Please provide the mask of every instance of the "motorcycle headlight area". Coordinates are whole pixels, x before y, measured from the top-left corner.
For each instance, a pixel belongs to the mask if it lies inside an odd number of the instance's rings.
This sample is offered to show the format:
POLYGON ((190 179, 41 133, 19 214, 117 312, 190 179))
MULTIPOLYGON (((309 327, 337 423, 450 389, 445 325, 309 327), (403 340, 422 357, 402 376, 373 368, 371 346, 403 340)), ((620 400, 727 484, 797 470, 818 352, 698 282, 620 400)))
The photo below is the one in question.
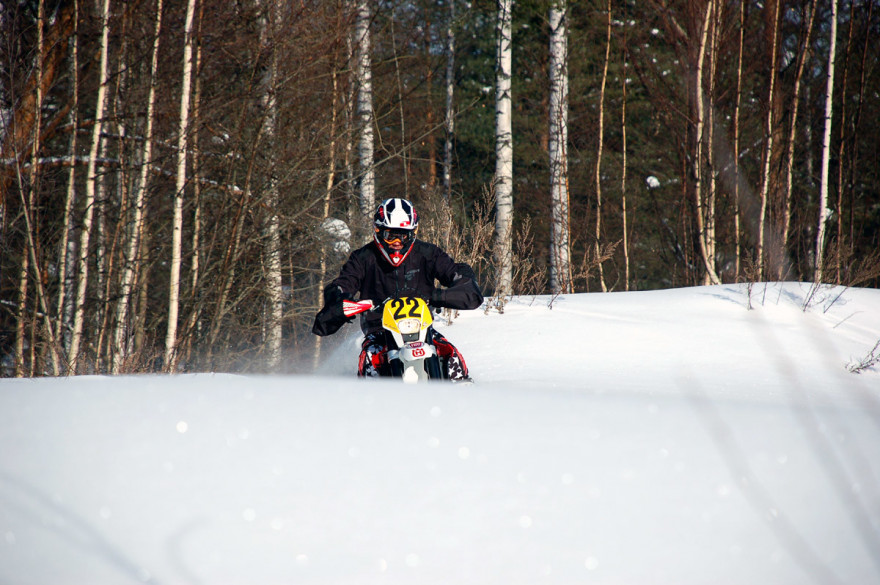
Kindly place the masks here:
POLYGON ((416 334, 420 331, 421 327, 421 320, 416 318, 406 318, 408 319, 403 319, 397 322, 398 328, 401 334, 406 335, 416 334))

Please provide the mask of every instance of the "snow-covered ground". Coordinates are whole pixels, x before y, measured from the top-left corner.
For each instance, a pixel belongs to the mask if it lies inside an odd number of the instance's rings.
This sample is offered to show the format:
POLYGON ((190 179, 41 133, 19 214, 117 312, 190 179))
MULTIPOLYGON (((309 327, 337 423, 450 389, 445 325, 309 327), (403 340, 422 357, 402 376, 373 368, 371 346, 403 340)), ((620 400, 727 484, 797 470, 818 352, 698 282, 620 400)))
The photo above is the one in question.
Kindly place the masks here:
POLYGON ((404 584, 727 584, 880 583, 880 364, 854 374, 847 370, 867 358, 880 340, 880 290, 822 288, 793 284, 705 287, 664 291, 516 298, 503 313, 467 312, 441 329, 464 353, 477 384, 408 386, 393 382, 353 380, 358 335, 351 329, 317 376, 262 377, 229 375, 102 377, 0 381, 0 583, 9 584, 404 584))

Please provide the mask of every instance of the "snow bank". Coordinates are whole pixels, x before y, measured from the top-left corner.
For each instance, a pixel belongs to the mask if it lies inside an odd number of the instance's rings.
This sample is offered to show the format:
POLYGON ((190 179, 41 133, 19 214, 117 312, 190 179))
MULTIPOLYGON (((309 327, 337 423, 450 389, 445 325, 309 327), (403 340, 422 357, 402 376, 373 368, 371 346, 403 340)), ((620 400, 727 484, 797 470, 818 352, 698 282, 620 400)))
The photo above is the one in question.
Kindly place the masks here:
POLYGON ((744 286, 515 299, 502 314, 467 312, 442 331, 464 351, 478 385, 467 387, 439 384, 415 387, 328 374, 352 372, 358 337, 350 332, 320 376, 270 377, 223 375, 108 377, 0 381, 0 582, 17 584, 192 583, 232 584, 309 583, 494 584, 573 583, 730 584, 830 582, 861 584, 880 581, 880 373, 876 366, 859 374, 848 373, 845 363, 868 353, 880 337, 880 290, 825 290, 818 301, 804 284, 786 284, 752 292, 753 311, 744 286))

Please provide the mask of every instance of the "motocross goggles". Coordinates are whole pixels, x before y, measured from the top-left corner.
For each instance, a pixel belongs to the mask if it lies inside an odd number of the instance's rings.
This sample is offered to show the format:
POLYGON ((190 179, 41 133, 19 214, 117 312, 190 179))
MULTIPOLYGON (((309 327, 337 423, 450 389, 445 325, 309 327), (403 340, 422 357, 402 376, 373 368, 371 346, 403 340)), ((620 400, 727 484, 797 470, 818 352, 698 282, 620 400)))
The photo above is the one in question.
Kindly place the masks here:
POLYGON ((394 228, 376 228, 378 237, 383 240, 387 244, 392 244, 398 241, 405 247, 415 239, 415 230, 411 230, 394 228))

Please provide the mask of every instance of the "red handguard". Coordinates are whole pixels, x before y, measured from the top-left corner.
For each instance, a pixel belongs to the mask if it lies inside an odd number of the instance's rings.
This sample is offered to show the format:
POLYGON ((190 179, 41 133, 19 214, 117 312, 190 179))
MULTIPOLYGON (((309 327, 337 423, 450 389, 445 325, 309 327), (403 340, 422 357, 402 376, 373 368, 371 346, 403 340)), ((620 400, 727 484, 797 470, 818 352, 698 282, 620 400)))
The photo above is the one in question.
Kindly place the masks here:
POLYGON ((373 303, 370 299, 365 300, 354 302, 356 301, 343 300, 343 312, 346 317, 350 317, 369 310, 373 308, 373 303))

